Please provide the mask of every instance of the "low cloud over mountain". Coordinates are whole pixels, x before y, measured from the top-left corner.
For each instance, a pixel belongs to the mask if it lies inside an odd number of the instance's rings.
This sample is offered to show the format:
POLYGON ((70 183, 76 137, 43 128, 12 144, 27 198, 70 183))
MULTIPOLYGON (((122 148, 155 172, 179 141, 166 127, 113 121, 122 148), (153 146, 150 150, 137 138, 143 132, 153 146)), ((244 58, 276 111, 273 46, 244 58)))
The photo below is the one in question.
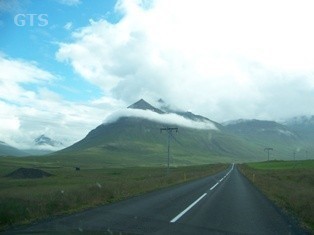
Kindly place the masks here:
POLYGON ((214 123, 208 120, 197 120, 189 118, 184 117, 175 113, 166 113, 156 108, 145 101, 142 99, 132 105, 130 105, 127 109, 123 109, 112 113, 104 120, 104 124, 112 123, 117 121, 122 117, 130 117, 143 118, 152 121, 165 124, 170 124, 180 126, 197 129, 207 129, 218 130, 214 123))

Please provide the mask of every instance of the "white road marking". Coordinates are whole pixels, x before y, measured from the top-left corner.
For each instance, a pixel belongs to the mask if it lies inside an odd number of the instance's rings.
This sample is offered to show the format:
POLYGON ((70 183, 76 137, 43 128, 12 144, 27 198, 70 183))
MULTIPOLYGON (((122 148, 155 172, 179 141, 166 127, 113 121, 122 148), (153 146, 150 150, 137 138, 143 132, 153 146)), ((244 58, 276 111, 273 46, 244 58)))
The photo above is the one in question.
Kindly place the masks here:
MULTIPOLYGON (((220 183, 216 183, 215 185, 210 188, 210 190, 212 190, 220 183)), ((221 182, 221 181, 220 180, 220 182, 221 182)))
POLYGON ((208 194, 206 193, 205 193, 194 202, 179 214, 170 221, 170 223, 174 223, 180 218, 195 205, 203 198, 208 194))
MULTIPOLYGON (((184 210, 171 220, 170 223, 174 223, 179 219, 188 211, 195 205, 203 198, 208 194, 206 193, 205 193, 200 197, 184 210)), ((210 192, 212 190, 220 184, 218 183, 220 183, 230 174, 234 167, 234 163, 233 162, 232 167, 228 173, 223 177, 213 186, 210 188, 210 192)))

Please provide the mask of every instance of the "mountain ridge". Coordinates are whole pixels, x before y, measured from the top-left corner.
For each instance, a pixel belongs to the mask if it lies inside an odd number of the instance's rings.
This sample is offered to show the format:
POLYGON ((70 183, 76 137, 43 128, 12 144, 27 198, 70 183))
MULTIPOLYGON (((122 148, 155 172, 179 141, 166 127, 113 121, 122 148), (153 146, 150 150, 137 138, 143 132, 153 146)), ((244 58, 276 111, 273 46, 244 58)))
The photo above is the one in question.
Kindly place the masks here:
POLYGON ((165 113, 164 112, 157 108, 153 106, 147 102, 143 99, 140 99, 140 100, 127 107, 129 109, 137 109, 146 110, 150 110, 157 113, 161 114, 165 113))
MULTIPOLYGON (((206 117, 201 116, 188 111, 182 111, 172 110, 169 105, 162 101, 167 110, 155 107, 143 99, 141 99, 127 107, 127 110, 131 109, 140 110, 149 110, 161 116, 165 121, 166 114, 176 114, 170 118, 182 117, 196 123, 194 124, 212 122, 218 129, 202 129, 195 126, 183 126, 177 123, 177 125, 171 124, 142 116, 141 111, 135 116, 129 115, 123 111, 119 117, 113 121, 99 125, 93 129, 83 138, 72 145, 54 153, 50 156, 63 156, 71 158, 79 158, 81 162, 87 157, 97 160, 102 159, 107 162, 115 163, 136 164, 161 164, 161 157, 165 152, 167 140, 166 133, 160 133, 160 128, 168 126, 174 126, 179 127, 179 133, 171 136, 172 150, 178 164, 200 164, 213 162, 256 161, 264 160, 265 155, 264 148, 271 147, 274 149, 273 154, 275 159, 289 159, 290 155, 296 150, 301 151, 305 150, 310 153, 314 148, 310 146, 310 142, 311 136, 305 138, 302 131, 299 132, 289 126, 273 121, 259 120, 255 119, 247 120, 243 119, 221 124, 213 121, 206 117)), ((146 115, 152 115, 148 111, 146 115)))
POLYGON ((52 139, 44 134, 43 134, 38 137, 34 139, 34 144, 38 146, 43 146, 47 145, 45 146, 57 147, 64 146, 63 143, 52 139))
MULTIPOLYGON (((218 130, 188 128, 183 126, 179 126, 179 133, 171 136, 172 140, 174 155, 182 157, 175 160, 181 164, 191 162, 196 163, 230 161, 256 161, 262 159, 265 155, 264 148, 270 146, 274 148, 276 157, 281 159, 286 158, 291 151, 299 146, 300 141, 298 135, 287 127, 274 121, 252 120, 246 120, 236 124, 223 126, 217 122, 218 130), (288 149, 285 145, 289 145, 288 149)), ((158 159, 164 150, 166 137, 160 134, 160 128, 167 125, 143 118, 127 116, 129 117, 122 117, 113 123, 104 123, 89 132, 86 137, 69 147, 61 151, 63 153, 79 153, 106 155, 116 156, 117 159, 123 156, 130 156, 127 161, 137 159, 149 159, 154 162, 158 159)), ((207 122, 212 120, 205 117, 188 112, 180 111, 173 111, 169 108, 167 112, 159 113, 160 109, 156 108, 144 100, 139 100, 127 108, 132 109, 140 109, 153 111, 161 115, 172 113, 193 121, 200 122, 207 122)))
POLYGON ((9 145, 3 141, 0 141, 0 156, 25 156, 30 155, 26 152, 24 152, 24 151, 9 145))

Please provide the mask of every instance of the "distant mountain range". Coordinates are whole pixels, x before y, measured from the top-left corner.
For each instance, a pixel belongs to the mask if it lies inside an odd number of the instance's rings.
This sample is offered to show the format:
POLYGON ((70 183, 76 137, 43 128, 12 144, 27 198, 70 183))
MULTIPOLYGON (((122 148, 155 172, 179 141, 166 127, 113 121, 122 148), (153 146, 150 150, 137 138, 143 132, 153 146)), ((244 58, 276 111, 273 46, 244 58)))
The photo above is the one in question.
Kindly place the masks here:
POLYGON ((22 150, 16 148, 11 146, 4 142, 0 141, 0 156, 22 156, 39 155, 43 155, 48 154, 53 152, 52 148, 61 148, 65 146, 60 142, 52 139, 44 135, 41 135, 35 139, 34 140, 34 148, 33 148, 22 150))
MULTIPOLYGON (((104 123, 89 132, 86 137, 70 146, 52 154, 51 157, 57 157, 75 161, 100 161, 112 166, 117 165, 156 165, 165 164, 167 145, 167 133, 161 132, 160 128, 170 126, 179 128, 179 133, 171 133, 171 157, 173 165, 180 165, 199 164, 215 162, 228 162, 257 161, 267 160, 267 155, 264 149, 272 147, 271 159, 292 159, 294 151, 299 159, 310 158, 314 149, 311 144, 314 137, 314 117, 303 117, 291 119, 281 123, 259 120, 236 120, 220 124, 205 117, 191 112, 174 110, 162 100, 158 100, 159 108, 157 108, 142 99, 129 106, 127 110, 146 110, 145 117, 134 116, 130 115, 122 116, 112 122, 104 123), (202 129, 198 127, 200 123, 210 123, 211 128, 202 129), (182 124, 182 118, 189 121, 189 126, 182 124), (172 124, 165 122, 171 116, 166 116, 171 114, 172 124), (148 118, 153 113, 154 119, 148 118), (173 124, 176 119, 181 121, 173 124)), ((43 135, 35 139, 36 145, 49 145, 54 146, 62 144, 43 135)))
POLYGON ((314 116, 308 116, 310 117, 304 116, 299 116, 301 117, 296 117, 286 120, 283 124, 299 135, 301 139, 305 142, 310 145, 313 144, 314 140, 314 116))
MULTIPOLYGON (((250 143, 257 145, 259 150, 267 148, 272 148, 275 150, 272 152, 273 158, 282 159, 291 159, 294 151, 304 151, 310 147, 302 140, 301 133, 295 131, 288 126, 283 125, 273 121, 253 120, 242 120, 240 121, 235 121, 226 125, 225 124, 226 130, 250 143)), ((262 154, 263 157, 266 154, 262 154)))
POLYGON ((13 147, 9 145, 4 142, 0 141, 0 156, 26 156, 27 154, 27 153, 23 151, 13 147))
POLYGON ((142 99, 137 102, 129 106, 128 109, 147 110, 158 114, 162 117, 167 114, 175 114, 196 123, 205 122, 210 122, 217 128, 207 129, 200 129, 177 125, 168 125, 162 122, 153 121, 146 118, 132 117, 121 117, 116 121, 112 123, 105 123, 100 125, 93 130, 84 138, 80 141, 69 147, 64 149, 57 153, 68 157, 75 156, 90 157, 95 155, 108 160, 108 163, 114 163, 122 161, 127 165, 138 165, 161 164, 165 162, 167 133, 160 133, 160 128, 167 126, 175 126, 179 128, 179 133, 172 133, 171 151, 174 164, 182 165, 187 164, 199 164, 211 162, 250 161, 258 161, 267 160, 266 156, 265 148, 270 147, 274 149, 270 156, 274 159, 292 159, 293 152, 297 152, 300 157, 304 158, 303 151, 309 152, 314 149, 309 145, 310 135, 304 135, 304 130, 302 129, 304 122, 295 123, 291 124, 291 122, 281 124, 273 121, 251 120, 238 120, 226 123, 222 125, 207 118, 190 112, 178 111, 172 110, 163 101, 159 101, 162 105, 158 109, 142 99))
MULTIPOLYGON (((167 135, 160 133, 160 128, 167 126, 167 124, 138 117, 121 117, 115 122, 106 124, 106 123, 100 125, 89 133, 85 138, 71 146, 60 151, 56 154, 61 154, 78 156, 80 155, 86 157, 93 155, 103 157, 107 156, 109 162, 116 162, 122 161, 126 164, 137 165, 142 165, 159 164, 164 163, 167 135)), ((174 134, 172 144, 177 147, 173 147, 174 155, 182 157, 176 160, 179 164, 198 163, 208 162, 209 155, 205 154, 212 145, 203 140, 209 138, 208 134, 210 130, 204 130, 189 128, 181 126, 179 129, 179 134, 174 134), (192 148, 196 151, 191 153, 191 146, 196 146, 192 148)), ((160 115, 160 118, 163 118, 166 112, 151 105, 144 100, 140 100, 127 108, 131 110, 147 110, 160 115)), ((198 119, 206 119, 209 123, 210 120, 200 116, 188 112, 188 118, 185 113, 179 113, 178 117, 184 117, 192 121, 198 119)))
POLYGON ((57 141, 50 138, 45 135, 41 135, 34 140, 35 145, 40 146, 46 146, 57 147, 64 146, 62 142, 57 141))

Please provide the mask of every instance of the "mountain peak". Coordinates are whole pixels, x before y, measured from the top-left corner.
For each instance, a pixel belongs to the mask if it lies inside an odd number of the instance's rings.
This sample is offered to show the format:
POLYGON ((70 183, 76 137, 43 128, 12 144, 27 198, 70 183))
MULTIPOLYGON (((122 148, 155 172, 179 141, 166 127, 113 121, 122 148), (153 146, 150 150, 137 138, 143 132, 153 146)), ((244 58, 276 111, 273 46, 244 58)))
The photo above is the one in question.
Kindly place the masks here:
POLYGON ((308 116, 302 115, 304 116, 299 116, 291 118, 285 121, 283 124, 290 126, 297 126, 301 125, 306 126, 310 126, 314 124, 314 116, 308 116))
POLYGON ((157 102, 163 104, 165 104, 165 101, 164 100, 160 98, 160 100, 159 98, 157 102))
POLYGON ((160 114, 164 113, 164 112, 157 108, 156 108, 144 100, 144 99, 140 99, 140 100, 129 106, 126 108, 134 109, 149 110, 160 114))
POLYGON ((34 141, 36 145, 47 145, 55 147, 56 146, 60 146, 64 145, 60 142, 53 140, 50 138, 44 135, 41 135, 34 140, 34 141))

